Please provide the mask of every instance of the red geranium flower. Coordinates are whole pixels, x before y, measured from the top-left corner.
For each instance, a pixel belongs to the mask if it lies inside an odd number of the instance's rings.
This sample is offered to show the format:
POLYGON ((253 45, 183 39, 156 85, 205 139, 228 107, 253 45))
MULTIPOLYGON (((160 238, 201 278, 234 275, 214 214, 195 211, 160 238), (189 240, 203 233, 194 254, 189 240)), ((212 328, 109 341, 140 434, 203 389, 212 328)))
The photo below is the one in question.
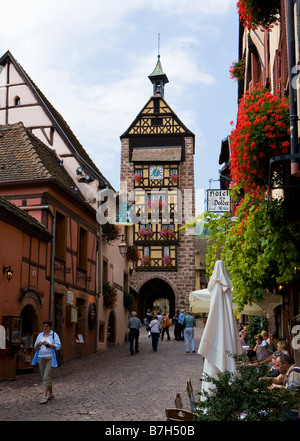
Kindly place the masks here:
POLYGON ((265 190, 268 184, 269 166, 270 158, 285 153, 289 147, 289 107, 286 98, 277 98, 261 85, 257 84, 252 90, 246 92, 239 103, 238 120, 236 127, 231 133, 231 178, 247 192, 256 193, 265 190))

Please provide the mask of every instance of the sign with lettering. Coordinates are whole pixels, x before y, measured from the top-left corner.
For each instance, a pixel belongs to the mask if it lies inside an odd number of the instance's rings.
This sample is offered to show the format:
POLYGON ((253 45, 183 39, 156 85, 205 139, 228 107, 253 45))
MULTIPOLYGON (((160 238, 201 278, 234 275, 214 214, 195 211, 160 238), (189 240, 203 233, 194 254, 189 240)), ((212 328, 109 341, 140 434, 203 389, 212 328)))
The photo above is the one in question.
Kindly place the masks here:
POLYGON ((229 190, 207 190, 207 211, 212 212, 229 212, 230 210, 230 197, 229 190))

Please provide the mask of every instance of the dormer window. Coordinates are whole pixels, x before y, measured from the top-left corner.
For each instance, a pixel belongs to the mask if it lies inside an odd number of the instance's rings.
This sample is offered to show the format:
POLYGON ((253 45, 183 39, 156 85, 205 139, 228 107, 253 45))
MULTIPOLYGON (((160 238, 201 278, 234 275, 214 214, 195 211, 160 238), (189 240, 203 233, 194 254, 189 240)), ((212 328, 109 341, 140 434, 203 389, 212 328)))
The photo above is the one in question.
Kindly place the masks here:
POLYGON ((20 97, 16 96, 14 102, 15 106, 20 106, 21 104, 21 102, 20 97))

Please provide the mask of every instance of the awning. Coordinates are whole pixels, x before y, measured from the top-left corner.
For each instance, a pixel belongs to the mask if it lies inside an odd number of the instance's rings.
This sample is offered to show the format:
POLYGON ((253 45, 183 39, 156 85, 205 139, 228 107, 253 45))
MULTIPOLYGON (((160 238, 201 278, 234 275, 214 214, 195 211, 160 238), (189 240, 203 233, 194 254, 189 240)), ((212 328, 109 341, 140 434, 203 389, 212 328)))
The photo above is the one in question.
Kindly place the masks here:
POLYGON ((133 148, 131 161, 134 162, 173 162, 177 162, 181 161, 182 155, 182 146, 175 146, 173 147, 152 147, 148 148, 141 147, 133 148))
MULTIPOLYGON (((243 309, 240 313, 251 316, 258 316, 263 315, 264 310, 268 314, 272 312, 272 310, 282 303, 282 296, 267 292, 263 301, 253 301, 251 306, 246 304, 243 309)), ((201 290, 190 292, 189 300, 190 304, 190 308, 193 313, 208 313, 210 308, 210 302, 211 294, 206 288, 201 290)), ((237 304, 233 303, 233 309, 235 313, 238 308, 237 304)))

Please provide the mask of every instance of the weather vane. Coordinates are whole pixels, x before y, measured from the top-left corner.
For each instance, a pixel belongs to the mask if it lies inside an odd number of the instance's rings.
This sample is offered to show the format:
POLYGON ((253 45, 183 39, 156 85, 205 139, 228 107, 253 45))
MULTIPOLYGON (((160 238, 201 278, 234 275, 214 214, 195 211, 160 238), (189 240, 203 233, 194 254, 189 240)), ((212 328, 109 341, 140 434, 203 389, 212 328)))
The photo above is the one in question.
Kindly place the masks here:
POLYGON ((160 56, 160 33, 158 33, 158 59, 160 56))

